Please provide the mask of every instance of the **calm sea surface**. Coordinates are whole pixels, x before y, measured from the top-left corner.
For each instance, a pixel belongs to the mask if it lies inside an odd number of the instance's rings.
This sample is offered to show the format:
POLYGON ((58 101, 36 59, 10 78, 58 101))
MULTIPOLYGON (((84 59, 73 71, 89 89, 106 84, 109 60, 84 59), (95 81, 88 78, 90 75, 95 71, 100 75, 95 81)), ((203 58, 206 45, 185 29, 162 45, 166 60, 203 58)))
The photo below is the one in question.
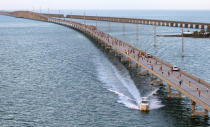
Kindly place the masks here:
MULTIPOLYGON (((78 127, 76 126, 105 127, 115 126, 124 127, 183 127, 187 126, 210 127, 210 118, 206 119, 202 116, 197 116, 191 119, 191 107, 189 99, 184 96, 181 100, 175 98, 167 99, 167 85, 150 87, 149 85, 150 79, 144 76, 138 76, 135 69, 128 70, 126 65, 121 64, 117 58, 101 49, 91 40, 77 31, 61 26, 54 24, 5 16, 0 16, 0 126, 5 127, 11 126, 20 127, 30 126, 35 127, 78 127), (151 103, 150 111, 146 113, 137 111, 137 104, 141 96, 146 96, 150 97, 151 103)), ((185 57, 181 58, 181 38, 166 37, 157 37, 157 47, 153 47, 153 26, 143 25, 138 25, 139 30, 136 36, 136 24, 125 24, 125 31, 123 32, 123 23, 110 23, 110 30, 108 22, 98 22, 98 28, 115 36, 120 39, 164 60, 206 81, 210 82, 210 39, 203 39, 185 38, 185 57), (137 41, 136 37, 140 38, 137 41)), ((116 11, 93 11, 86 11, 86 15, 96 15, 157 19, 162 19, 186 21, 210 22, 210 11, 116 11)), ((177 34, 182 31, 177 28, 157 27, 157 34, 177 34)), ((73 14, 83 14, 83 11, 62 11, 66 14, 73 12, 73 14)), ((88 24, 96 25, 96 21, 85 21, 88 24)), ((194 31, 191 29, 183 29, 186 31, 194 31)), ((85 22, 82 20, 76 20, 74 21, 85 22)))

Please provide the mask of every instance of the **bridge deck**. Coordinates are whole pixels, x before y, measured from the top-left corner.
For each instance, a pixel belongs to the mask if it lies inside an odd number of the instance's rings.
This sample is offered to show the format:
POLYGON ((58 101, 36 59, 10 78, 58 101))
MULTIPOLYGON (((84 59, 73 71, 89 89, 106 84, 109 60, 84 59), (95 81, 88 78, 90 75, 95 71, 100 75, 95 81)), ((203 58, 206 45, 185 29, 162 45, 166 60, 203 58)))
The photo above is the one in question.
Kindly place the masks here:
POLYGON ((67 15, 66 18, 82 19, 89 20, 107 21, 112 22, 130 23, 140 24, 151 25, 163 26, 176 27, 178 27, 192 28, 199 29, 206 29, 210 30, 210 23, 194 22, 177 21, 167 20, 148 19, 144 19, 130 18, 111 17, 96 16, 92 16, 76 15, 67 15))

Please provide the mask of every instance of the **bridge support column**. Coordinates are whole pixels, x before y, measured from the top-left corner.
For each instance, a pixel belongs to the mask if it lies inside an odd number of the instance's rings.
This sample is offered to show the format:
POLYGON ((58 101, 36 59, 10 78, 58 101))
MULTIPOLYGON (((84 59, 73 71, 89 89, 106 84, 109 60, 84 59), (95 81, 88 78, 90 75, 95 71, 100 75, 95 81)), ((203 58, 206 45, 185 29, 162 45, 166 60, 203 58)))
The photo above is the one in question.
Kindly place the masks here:
POLYGON ((171 93, 171 87, 172 86, 168 85, 168 93, 171 93))
POLYGON ((196 101, 195 103, 192 99, 191 101, 192 109, 192 117, 196 116, 197 115, 202 115, 207 118, 208 118, 208 110, 207 109, 201 110, 196 110, 196 101))
POLYGON ((210 25, 208 25, 207 28, 207 32, 210 32, 210 25))
POLYGON ((190 24, 190 28, 193 28, 193 24, 190 24))
POLYGON ((199 25, 197 23, 195 26, 196 29, 199 29, 199 25))
POLYGON ((204 31, 205 26, 203 25, 201 25, 201 29, 203 29, 204 31))
POLYGON ((153 74, 151 72, 151 81, 153 81, 154 77, 153 79, 153 74))

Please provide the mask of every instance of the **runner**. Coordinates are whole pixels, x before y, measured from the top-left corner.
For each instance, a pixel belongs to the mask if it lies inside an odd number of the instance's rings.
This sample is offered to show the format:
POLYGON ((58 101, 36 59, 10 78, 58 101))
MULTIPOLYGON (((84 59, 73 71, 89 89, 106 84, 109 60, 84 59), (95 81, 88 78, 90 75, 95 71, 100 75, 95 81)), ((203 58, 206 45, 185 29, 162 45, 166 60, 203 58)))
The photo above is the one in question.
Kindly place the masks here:
POLYGON ((202 91, 198 90, 199 98, 200 96, 201 92, 202 91))

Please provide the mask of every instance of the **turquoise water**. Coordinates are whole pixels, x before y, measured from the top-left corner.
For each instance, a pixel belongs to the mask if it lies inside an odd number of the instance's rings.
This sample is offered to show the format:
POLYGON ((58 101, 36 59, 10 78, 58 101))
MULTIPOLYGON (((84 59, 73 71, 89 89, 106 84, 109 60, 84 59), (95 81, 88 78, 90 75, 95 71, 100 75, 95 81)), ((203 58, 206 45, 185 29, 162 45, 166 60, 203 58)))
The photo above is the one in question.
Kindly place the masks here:
MULTIPOLYGON (((153 87, 149 86, 150 78, 137 75, 135 69, 128 70, 126 66, 120 63, 119 59, 101 49, 88 38, 82 34, 74 30, 59 25, 36 21, 16 18, 4 16, 0 16, 0 104, 0 120, 1 126, 67 126, 140 126, 151 126, 158 127, 181 126, 199 126, 206 127, 210 126, 210 119, 204 119, 201 115, 191 119, 191 107, 190 102, 185 96, 180 100, 175 98, 167 99, 167 86, 157 87, 153 87), (147 113, 140 112, 136 110, 138 101, 141 96, 149 96, 151 100, 151 110, 147 113)), ((153 27, 149 26, 139 25, 139 41, 136 40, 136 26, 131 24, 126 24, 125 37, 122 31, 122 24, 118 23, 111 23, 111 28, 110 33, 121 39, 153 54, 194 74, 203 79, 208 80, 209 74, 209 39, 185 39, 186 45, 186 56, 183 60, 180 56, 180 50, 181 38, 157 38, 157 47, 153 49, 153 27)), ((158 27, 157 29, 159 33, 176 33, 180 31, 176 28, 158 27)), ((98 23, 99 28, 104 31, 109 32, 107 28, 108 23, 102 22, 98 23)), ((96 21, 85 21, 94 25, 96 21)))

